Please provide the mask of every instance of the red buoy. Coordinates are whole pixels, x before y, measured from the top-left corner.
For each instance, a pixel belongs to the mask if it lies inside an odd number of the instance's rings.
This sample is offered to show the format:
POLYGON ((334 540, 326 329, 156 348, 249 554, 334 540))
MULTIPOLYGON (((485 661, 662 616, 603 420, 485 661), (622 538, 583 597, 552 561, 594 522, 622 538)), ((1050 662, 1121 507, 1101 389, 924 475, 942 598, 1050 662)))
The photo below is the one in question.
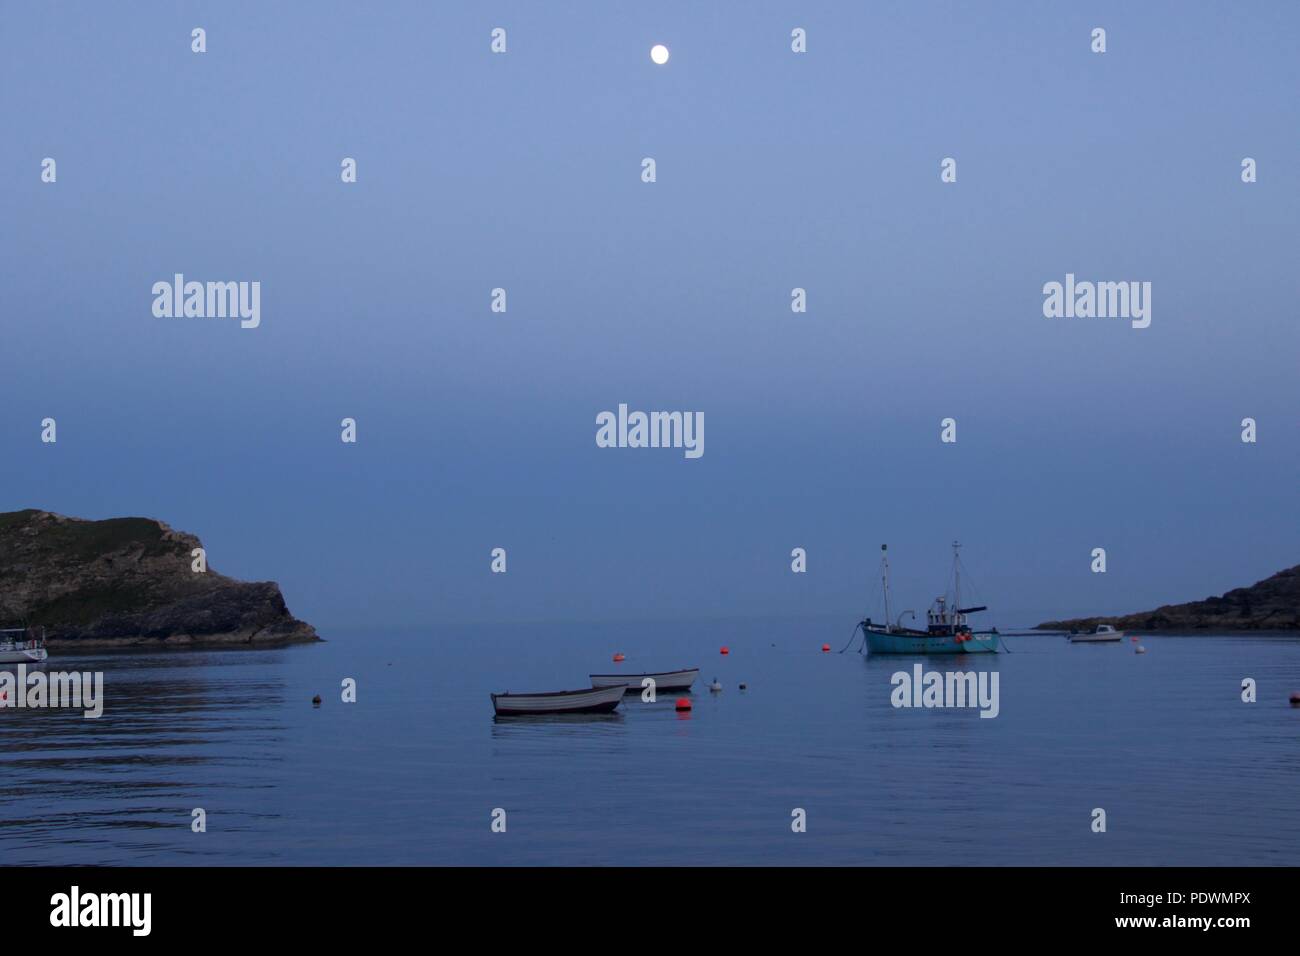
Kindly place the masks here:
POLYGON ((615 653, 613 656, 613 660, 615 663, 624 661, 625 657, 622 653, 615 653))
POLYGON ((729 655, 729 649, 727 646, 723 646, 720 650, 721 655, 729 655))
POLYGON ((821 648, 822 652, 829 652, 831 648, 829 644, 823 644, 821 648))
POLYGON ((692 711, 692 704, 689 698, 682 698, 678 698, 675 704, 675 710, 679 712, 692 711))

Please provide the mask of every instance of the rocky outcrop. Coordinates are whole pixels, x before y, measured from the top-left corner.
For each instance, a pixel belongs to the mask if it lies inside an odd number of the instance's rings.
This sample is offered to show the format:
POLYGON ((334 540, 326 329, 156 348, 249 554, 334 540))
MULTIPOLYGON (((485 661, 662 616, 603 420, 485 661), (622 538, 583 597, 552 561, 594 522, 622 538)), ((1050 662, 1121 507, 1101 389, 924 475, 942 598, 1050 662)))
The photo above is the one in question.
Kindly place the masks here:
POLYGON ((245 583, 212 571, 194 572, 192 552, 202 546, 198 538, 148 518, 124 518, 90 521, 34 510, 0 513, 0 628, 27 624, 44 626, 50 645, 217 644, 267 645, 319 640, 314 628, 290 615, 278 586, 274 582, 245 583))
POLYGON ((1038 625, 1039 629, 1064 630, 1090 630, 1100 623, 1127 630, 1156 631, 1243 631, 1300 629, 1300 565, 1278 573, 1249 587, 1235 589, 1221 596, 1185 604, 1164 606, 1152 611, 1116 617, 1092 617, 1048 622, 1038 625))

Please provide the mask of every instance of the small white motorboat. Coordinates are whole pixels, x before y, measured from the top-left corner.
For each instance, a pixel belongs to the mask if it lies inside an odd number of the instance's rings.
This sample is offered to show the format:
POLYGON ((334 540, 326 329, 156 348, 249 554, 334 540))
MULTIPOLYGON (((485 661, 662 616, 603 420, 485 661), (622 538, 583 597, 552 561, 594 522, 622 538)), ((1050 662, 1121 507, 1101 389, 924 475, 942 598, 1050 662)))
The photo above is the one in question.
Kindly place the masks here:
POLYGON ((31 628, 0 629, 0 663, 37 663, 47 660, 48 654, 45 645, 44 628, 31 628))
POLYGON ((1072 633, 1068 636, 1070 641, 1074 643, 1120 642, 1125 635, 1125 631, 1117 631, 1110 625, 1101 624, 1092 631, 1083 633, 1072 633))
POLYGON ((624 683, 603 687, 593 687, 581 690, 522 694, 510 693, 490 694, 495 711, 498 716, 508 716, 595 713, 608 713, 614 711, 620 704, 627 688, 624 683))
POLYGON ((609 687, 618 684, 627 684, 627 693, 640 692, 644 686, 643 681, 647 678, 654 679, 656 691, 673 691, 689 689, 698 677, 699 668, 692 668, 668 672, 627 673, 621 674, 593 674, 589 675, 593 687, 609 687))

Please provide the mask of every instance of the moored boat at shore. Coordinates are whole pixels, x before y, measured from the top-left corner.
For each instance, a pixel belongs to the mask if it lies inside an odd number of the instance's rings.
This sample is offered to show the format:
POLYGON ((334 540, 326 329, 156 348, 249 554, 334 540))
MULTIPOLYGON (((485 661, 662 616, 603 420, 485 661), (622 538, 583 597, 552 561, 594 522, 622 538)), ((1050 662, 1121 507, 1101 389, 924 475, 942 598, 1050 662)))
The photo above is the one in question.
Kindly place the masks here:
POLYGON ((0 663, 37 663, 47 660, 48 654, 45 645, 44 628, 29 627, 25 628, 0 629, 0 663))

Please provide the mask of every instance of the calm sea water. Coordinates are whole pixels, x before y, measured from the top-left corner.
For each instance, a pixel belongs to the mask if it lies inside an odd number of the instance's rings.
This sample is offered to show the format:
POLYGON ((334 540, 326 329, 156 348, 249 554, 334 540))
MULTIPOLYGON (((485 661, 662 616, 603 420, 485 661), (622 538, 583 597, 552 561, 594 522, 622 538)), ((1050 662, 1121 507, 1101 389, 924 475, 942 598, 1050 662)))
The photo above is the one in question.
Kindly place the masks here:
POLYGON ((122 652, 52 658, 51 669, 103 670, 107 704, 97 722, 73 712, 0 710, 0 859, 7 863, 98 864, 1296 864, 1300 853, 1300 712, 1286 698, 1300 687, 1300 639, 1294 636, 1144 637, 1145 656, 1131 645, 1073 646, 1058 637, 1008 638, 1010 653, 979 658, 872 658, 839 651, 849 629, 828 622, 721 622, 691 624, 464 627, 409 634, 331 633, 328 643, 274 650, 122 652), (671 694, 650 705, 633 696, 614 716, 494 721, 488 692, 580 688, 591 671, 660 669, 699 664, 692 714, 679 717, 671 694), (1000 674, 1000 716, 982 720, 975 711, 893 709, 890 676, 919 660, 929 669, 995 668, 1000 674), (1259 702, 1240 701, 1242 678, 1257 680, 1259 702), (1107 810, 1108 833, 1090 832, 1094 807, 1107 810), (357 680, 357 703, 340 702, 340 681, 357 680), (206 810, 207 833, 191 832, 191 810, 206 810), (491 833, 491 812, 506 809, 507 832, 491 833), (807 833, 791 832, 791 811, 807 812, 807 833), (719 694, 704 689, 715 675, 725 687, 719 694))

